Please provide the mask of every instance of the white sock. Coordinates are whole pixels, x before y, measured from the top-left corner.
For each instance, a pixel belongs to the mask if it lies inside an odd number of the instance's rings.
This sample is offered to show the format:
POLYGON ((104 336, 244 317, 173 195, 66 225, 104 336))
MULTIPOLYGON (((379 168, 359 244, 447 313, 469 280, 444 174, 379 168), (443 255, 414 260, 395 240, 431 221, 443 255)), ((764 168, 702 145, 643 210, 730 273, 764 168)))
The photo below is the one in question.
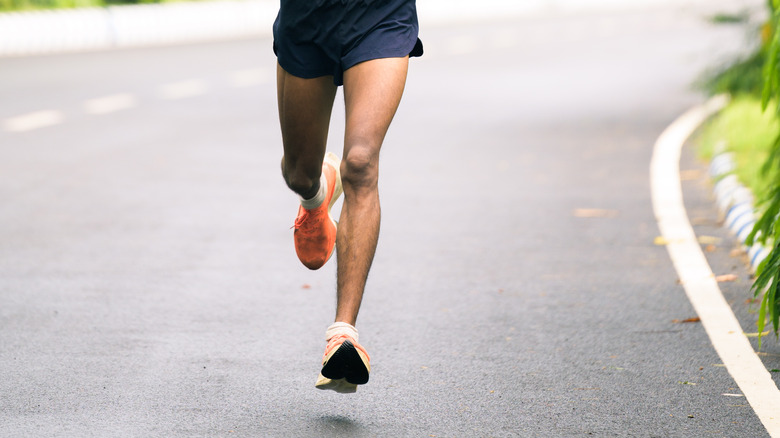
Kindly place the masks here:
POLYGON ((327 180, 323 172, 320 178, 320 186, 318 192, 315 196, 310 199, 303 199, 301 196, 301 204, 303 208, 308 210, 316 208, 320 206, 324 201, 326 197, 327 193, 327 180))
POLYGON ((330 340, 334 336, 341 334, 347 335, 353 338, 355 342, 359 342, 358 339, 358 332, 356 328, 350 324, 343 322, 337 322, 328 327, 326 331, 326 341, 330 340))

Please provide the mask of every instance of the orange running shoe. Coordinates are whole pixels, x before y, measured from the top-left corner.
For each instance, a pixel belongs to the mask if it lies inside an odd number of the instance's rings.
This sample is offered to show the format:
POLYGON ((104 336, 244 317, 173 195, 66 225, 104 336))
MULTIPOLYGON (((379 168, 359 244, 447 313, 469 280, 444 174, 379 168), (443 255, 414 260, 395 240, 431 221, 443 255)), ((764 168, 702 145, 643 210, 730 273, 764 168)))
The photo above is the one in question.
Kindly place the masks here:
POLYGON ((306 209, 299 207, 298 214, 294 226, 294 239, 295 249, 299 259, 307 268, 314 270, 321 268, 330 258, 335 247, 337 227, 337 222, 330 216, 330 210, 335 202, 342 192, 342 185, 340 175, 340 160, 334 153, 328 153, 325 158, 322 171, 327 181, 326 196, 322 204, 318 207, 311 209, 306 209))
POLYGON ((323 366, 315 386, 319 389, 327 389, 342 393, 355 393, 358 385, 367 383, 369 379, 370 365, 370 357, 364 348, 347 335, 341 334, 332 337, 328 342, 323 358, 323 366))

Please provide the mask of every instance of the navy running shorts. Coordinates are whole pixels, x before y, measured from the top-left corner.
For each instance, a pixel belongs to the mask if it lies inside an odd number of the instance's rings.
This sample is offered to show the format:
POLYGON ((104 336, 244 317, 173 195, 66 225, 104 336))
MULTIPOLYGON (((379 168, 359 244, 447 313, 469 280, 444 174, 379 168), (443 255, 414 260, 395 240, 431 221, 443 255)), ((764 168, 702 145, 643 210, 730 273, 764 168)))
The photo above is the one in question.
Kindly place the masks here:
POLYGON ((418 24, 415 0, 281 0, 280 9, 273 26, 273 49, 282 68, 292 75, 303 78, 311 78, 332 75, 336 85, 343 85, 343 72, 356 64, 373 59, 423 55, 422 43, 418 38, 418 24))

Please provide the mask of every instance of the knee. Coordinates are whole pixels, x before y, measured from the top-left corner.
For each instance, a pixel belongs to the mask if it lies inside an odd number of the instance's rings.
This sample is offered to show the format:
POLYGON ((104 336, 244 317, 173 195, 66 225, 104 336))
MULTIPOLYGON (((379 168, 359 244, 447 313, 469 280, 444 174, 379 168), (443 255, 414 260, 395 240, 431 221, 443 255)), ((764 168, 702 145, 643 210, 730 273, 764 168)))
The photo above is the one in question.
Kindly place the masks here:
POLYGON ((378 153, 373 152, 373 148, 353 146, 343 159, 340 167, 342 181, 345 185, 351 188, 369 188, 376 187, 378 179, 378 153))
POLYGON ((283 158, 282 161, 282 174, 286 184, 291 190, 305 198, 309 197, 316 182, 320 177, 321 168, 313 168, 309 169, 297 162, 290 162, 283 158))

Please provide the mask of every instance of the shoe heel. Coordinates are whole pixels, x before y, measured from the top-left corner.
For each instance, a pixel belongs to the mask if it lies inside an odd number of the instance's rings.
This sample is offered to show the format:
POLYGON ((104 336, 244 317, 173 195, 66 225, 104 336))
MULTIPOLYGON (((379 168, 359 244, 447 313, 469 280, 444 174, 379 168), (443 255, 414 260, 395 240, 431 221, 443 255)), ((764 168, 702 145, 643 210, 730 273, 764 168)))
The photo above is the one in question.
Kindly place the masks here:
POLYGON ((343 192, 343 187, 341 179, 340 170, 340 159, 333 152, 328 152, 325 157, 325 162, 331 165, 335 169, 336 175, 336 181, 335 185, 334 192, 329 204, 329 210, 333 206, 339 197, 343 192))

